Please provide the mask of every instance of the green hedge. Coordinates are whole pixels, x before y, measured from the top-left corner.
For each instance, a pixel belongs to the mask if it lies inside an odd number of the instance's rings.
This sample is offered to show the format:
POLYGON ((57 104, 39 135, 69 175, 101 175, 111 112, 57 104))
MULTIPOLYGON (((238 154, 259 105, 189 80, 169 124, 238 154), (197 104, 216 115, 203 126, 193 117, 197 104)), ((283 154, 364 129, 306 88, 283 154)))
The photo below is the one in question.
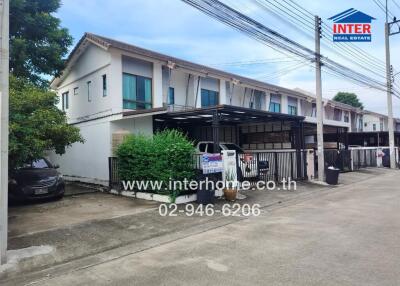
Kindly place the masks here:
MULTIPOLYGON (((189 141, 185 135, 176 130, 165 130, 152 136, 140 135, 129 135, 118 148, 116 154, 118 158, 118 169, 121 180, 142 181, 161 181, 165 182, 167 188, 169 180, 181 181, 185 179, 191 180, 194 176, 193 157, 195 150, 191 141, 189 141)), ((154 190, 147 190, 150 192, 165 193, 174 196, 179 195, 179 190, 164 190, 160 191, 154 190)))

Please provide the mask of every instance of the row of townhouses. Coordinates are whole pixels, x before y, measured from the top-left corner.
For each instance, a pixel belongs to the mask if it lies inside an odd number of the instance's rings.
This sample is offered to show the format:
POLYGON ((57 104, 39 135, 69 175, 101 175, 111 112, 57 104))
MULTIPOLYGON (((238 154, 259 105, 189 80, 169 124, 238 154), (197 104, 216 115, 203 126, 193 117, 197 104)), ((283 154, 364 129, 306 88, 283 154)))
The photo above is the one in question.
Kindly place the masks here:
MULTIPOLYGON (((70 177, 77 177, 81 180, 103 184, 108 184, 108 158, 112 157, 116 146, 125 134, 134 133, 152 134, 163 128, 178 128, 184 131, 195 141, 215 141, 218 134, 218 141, 233 142, 250 151, 315 148, 316 134, 316 101, 314 95, 299 89, 293 90, 269 84, 165 55, 93 34, 86 33, 71 53, 68 59, 66 68, 60 77, 53 79, 51 86, 60 97, 59 108, 66 112, 69 123, 79 127, 85 140, 84 144, 78 143, 72 145, 63 156, 51 154, 51 159, 59 164, 63 173, 70 177)), ((339 147, 351 145, 347 133, 354 134, 364 132, 384 132, 388 130, 387 116, 363 110, 324 98, 323 103, 325 143, 327 147, 339 147)), ((356 145, 372 145, 370 137, 359 142, 359 137, 349 136, 356 139, 356 145)), ((395 130, 400 131, 400 120, 395 120, 395 130)), ((385 144, 383 135, 376 143, 385 144)))

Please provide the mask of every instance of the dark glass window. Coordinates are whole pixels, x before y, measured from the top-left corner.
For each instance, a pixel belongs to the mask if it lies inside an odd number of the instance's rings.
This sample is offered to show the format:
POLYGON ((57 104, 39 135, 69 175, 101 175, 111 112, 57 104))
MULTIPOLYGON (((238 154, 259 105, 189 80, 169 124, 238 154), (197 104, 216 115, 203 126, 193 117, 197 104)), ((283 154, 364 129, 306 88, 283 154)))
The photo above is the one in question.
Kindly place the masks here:
POLYGON ((173 105, 175 104, 175 100, 174 89, 173 87, 169 87, 168 94, 168 105, 173 105))
POLYGON ((42 158, 43 159, 38 159, 29 163, 27 163, 23 164, 22 168, 27 169, 35 169, 50 168, 52 167, 50 163, 46 160, 42 158))
POLYGON ((219 145, 218 150, 219 151, 215 151, 214 148, 214 144, 212 143, 208 143, 207 146, 207 153, 219 153, 221 152, 221 148, 219 145))
POLYGON ((317 114, 316 107, 316 103, 312 103, 312 106, 311 117, 316 117, 316 112, 317 114))
POLYGON ((123 75, 123 109, 148 109, 152 108, 152 79, 125 73, 123 75))
POLYGON ((297 106, 293 106, 289 105, 288 108, 288 114, 293 115, 297 115, 297 106))
POLYGON ((69 92, 64 92, 62 95, 62 110, 67 110, 69 107, 69 92))
POLYGON ((262 100, 263 92, 261 91, 255 90, 254 92, 253 99, 250 103, 250 106, 248 107, 253 108, 259 110, 263 109, 262 108, 262 100))
POLYGON ((87 81, 87 92, 88 102, 91 102, 92 98, 91 97, 91 90, 90 92, 91 86, 91 81, 87 81))
POLYGON ((199 144, 199 151, 202 152, 206 152, 206 145, 207 147, 206 143, 203 143, 199 144))
POLYGON ((270 104, 269 111, 271 112, 275 112, 280 113, 281 111, 281 104, 279 103, 274 102, 270 102, 270 104))
POLYGON ((103 93, 103 97, 107 96, 107 78, 105 73, 103 76, 102 74, 102 85, 103 93))
POLYGON ((205 89, 201 89, 201 106, 204 107, 213 106, 218 105, 218 97, 219 93, 215 91, 205 89))
POLYGON ((344 122, 348 123, 349 121, 349 114, 347 113, 345 113, 344 118, 344 122))

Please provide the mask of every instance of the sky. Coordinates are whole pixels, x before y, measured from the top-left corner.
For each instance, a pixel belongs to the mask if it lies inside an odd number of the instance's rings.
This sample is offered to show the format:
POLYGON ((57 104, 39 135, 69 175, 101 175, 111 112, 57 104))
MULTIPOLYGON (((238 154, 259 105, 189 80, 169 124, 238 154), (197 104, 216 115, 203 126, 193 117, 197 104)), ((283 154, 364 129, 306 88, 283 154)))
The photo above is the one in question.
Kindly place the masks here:
MULTIPOLYGON (((69 29, 76 44, 85 32, 91 32, 180 58, 206 65, 288 88, 299 88, 315 94, 315 68, 296 58, 287 56, 211 18, 180 0, 120 0, 116 1, 102 0, 63 0, 57 15, 61 20, 61 25, 69 29)), ((319 15, 324 23, 331 27, 332 23, 328 18, 350 8, 359 10, 377 19, 372 24, 372 42, 352 44, 383 62, 385 61, 384 29, 385 14, 374 1, 384 3, 384 0, 324 0, 320 1, 310 0, 293 0, 311 13, 302 17, 304 26, 311 26, 312 15, 319 15)), ((282 17, 273 12, 280 3, 290 8, 290 13, 302 15, 298 11, 288 5, 289 0, 219 0, 226 4, 255 19, 264 25, 296 41, 309 48, 314 49, 313 31, 300 24, 293 25, 287 21, 288 17, 282 17)), ((367 87, 362 87, 354 83, 324 72, 322 76, 323 97, 331 98, 339 91, 355 92, 359 97, 366 109, 385 114, 387 113, 386 93, 367 87)), ((320 52, 331 59, 381 81, 385 81, 385 73, 370 67, 381 76, 368 73, 357 65, 341 57, 336 51, 344 51, 339 44, 333 42, 331 38, 325 36, 320 52)), ((400 34, 391 37, 391 64, 400 72, 400 34)), ((390 13, 400 18, 400 0, 388 0, 390 13)), ((400 117, 400 99, 393 97, 394 116, 400 117)), ((395 80, 400 87, 400 73, 395 80)))

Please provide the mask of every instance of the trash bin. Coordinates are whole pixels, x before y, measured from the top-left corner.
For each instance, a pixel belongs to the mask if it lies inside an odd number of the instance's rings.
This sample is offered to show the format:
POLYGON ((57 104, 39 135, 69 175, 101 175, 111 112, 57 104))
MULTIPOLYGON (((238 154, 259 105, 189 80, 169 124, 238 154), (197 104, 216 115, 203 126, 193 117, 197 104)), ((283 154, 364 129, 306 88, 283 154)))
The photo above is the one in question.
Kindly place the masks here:
POLYGON ((332 166, 326 169, 326 183, 330 184, 331 185, 337 185, 338 183, 338 179, 340 171, 341 170, 332 166))

